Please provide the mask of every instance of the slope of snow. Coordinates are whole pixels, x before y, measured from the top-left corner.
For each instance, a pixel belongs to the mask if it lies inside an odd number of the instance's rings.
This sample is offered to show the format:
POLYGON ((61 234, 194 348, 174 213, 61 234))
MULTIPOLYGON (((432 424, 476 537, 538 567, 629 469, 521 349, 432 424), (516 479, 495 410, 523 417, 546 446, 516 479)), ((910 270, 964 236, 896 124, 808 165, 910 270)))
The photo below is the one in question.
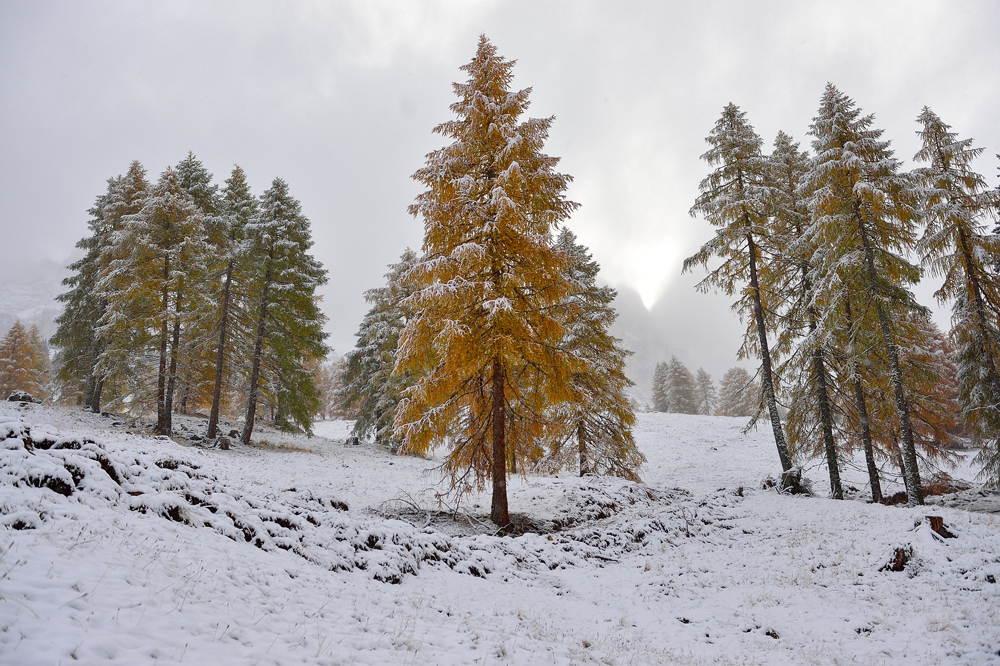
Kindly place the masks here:
MULTIPOLYGON (((2 403, 0 412, 0 587, 0 664, 118 663, 333 664, 1000 664, 1000 521, 997 516, 938 506, 911 509, 759 491, 762 479, 777 470, 773 443, 763 430, 743 434, 740 419, 657 414, 638 414, 637 441, 648 459, 641 485, 615 479, 531 476, 511 479, 511 510, 539 531, 518 537, 494 537, 485 521, 489 494, 448 495, 435 459, 396 457, 374 444, 348 445, 346 422, 320 423, 313 439, 262 431, 265 446, 219 450, 184 447, 164 438, 152 438, 126 423, 70 409, 2 403), (901 572, 880 571, 896 548, 909 546, 913 557, 901 572), (922 518, 939 514, 957 538, 941 539, 922 518)), ((821 496, 825 469, 818 466, 806 471, 821 496)), ((863 486, 863 475, 848 468, 847 482, 863 486)), ((194 432, 204 423, 189 418, 181 423, 194 432)))

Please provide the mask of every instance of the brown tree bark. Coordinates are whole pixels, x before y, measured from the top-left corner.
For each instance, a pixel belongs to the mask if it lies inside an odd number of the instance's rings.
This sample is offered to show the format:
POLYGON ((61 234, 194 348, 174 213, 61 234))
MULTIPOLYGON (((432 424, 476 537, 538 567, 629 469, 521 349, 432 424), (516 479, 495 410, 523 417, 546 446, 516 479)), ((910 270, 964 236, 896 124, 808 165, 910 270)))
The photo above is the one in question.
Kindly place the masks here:
POLYGON ((265 272, 256 336, 255 340, 246 416, 244 428, 240 439, 243 444, 249 444, 251 440, 258 397, 260 369, 263 345, 266 327, 267 303, 269 292, 271 274, 269 269, 265 272))
POLYGON ((492 461, 492 493, 491 520, 500 527, 506 527, 509 523, 509 517, 506 487, 506 436, 505 422, 506 412, 503 369, 499 356, 495 356, 493 360, 492 373, 492 461))
POLYGON ((234 264, 234 260, 230 258, 227 267, 224 285, 219 337, 216 362, 215 375, 212 403, 209 420, 207 436, 210 440, 215 438, 217 429, 220 409, 226 338, 229 314, 229 305, 231 289, 231 281, 234 264))

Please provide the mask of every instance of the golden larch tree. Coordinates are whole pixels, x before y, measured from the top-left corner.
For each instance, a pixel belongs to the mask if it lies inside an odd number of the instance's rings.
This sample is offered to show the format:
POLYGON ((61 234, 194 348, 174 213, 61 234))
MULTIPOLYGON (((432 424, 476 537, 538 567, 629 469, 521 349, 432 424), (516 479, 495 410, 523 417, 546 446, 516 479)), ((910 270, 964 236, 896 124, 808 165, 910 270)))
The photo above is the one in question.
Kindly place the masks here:
POLYGON ((471 62, 461 68, 469 75, 466 82, 452 84, 458 100, 450 107, 457 117, 434 128, 453 143, 429 154, 425 165, 413 177, 427 188, 408 210, 424 222, 423 256, 406 275, 415 291, 406 301, 414 314, 400 336, 395 373, 410 372, 418 380, 404 392, 395 421, 395 436, 402 441, 401 452, 423 453, 447 440, 452 445, 447 462, 454 483, 492 484, 491 520, 503 527, 509 523, 506 489, 507 459, 519 468, 541 455, 543 442, 560 426, 548 416, 553 405, 571 399, 570 376, 583 362, 563 347, 566 330, 558 311, 573 287, 567 273, 569 258, 555 247, 553 231, 578 206, 563 195, 571 177, 554 171, 559 160, 541 152, 554 118, 519 120, 529 105, 530 88, 511 92, 513 62, 502 57, 484 35, 471 62))

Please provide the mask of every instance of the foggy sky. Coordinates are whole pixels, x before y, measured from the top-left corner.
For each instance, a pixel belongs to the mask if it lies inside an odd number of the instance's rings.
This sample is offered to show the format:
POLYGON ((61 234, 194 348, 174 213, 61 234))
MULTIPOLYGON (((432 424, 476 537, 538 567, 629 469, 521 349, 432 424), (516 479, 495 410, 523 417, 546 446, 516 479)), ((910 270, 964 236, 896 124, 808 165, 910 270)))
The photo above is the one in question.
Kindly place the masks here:
MULTIPOLYGON (((706 149, 704 139, 728 101, 742 107, 768 147, 780 128, 808 146, 806 131, 829 80, 871 114, 908 168, 918 146, 915 118, 926 103, 959 133, 987 149, 977 168, 995 186, 1000 142, 1000 5, 995 2, 580 2, 18 2, 0 0, 0 228, 6 241, 5 261, 16 264, 43 257, 63 261, 86 231, 87 210, 113 177, 138 158, 154 178, 193 150, 221 185, 236 162, 245 169, 256 194, 264 191, 276 175, 285 179, 312 223, 315 255, 329 269, 330 285, 323 291, 331 345, 339 354, 349 350, 366 307, 361 292, 381 284, 383 273, 406 247, 420 248, 423 226, 405 212, 420 188, 409 177, 444 140, 430 130, 450 118, 451 82, 464 79, 458 68, 472 58, 478 35, 485 32, 505 57, 517 60, 514 86, 533 88, 530 116, 556 116, 546 152, 562 158, 559 169, 575 177, 567 196, 583 205, 569 224, 603 267, 602 279, 621 289, 622 326, 653 362, 672 352, 718 377, 734 362, 742 328, 724 297, 699 294, 691 287, 703 274, 680 276, 680 263, 712 234, 706 222, 687 216, 708 166, 698 158, 706 149)), ((648 381, 649 368, 633 368, 636 380, 648 381)), ((929 305, 932 287, 920 287, 919 298, 929 305)))

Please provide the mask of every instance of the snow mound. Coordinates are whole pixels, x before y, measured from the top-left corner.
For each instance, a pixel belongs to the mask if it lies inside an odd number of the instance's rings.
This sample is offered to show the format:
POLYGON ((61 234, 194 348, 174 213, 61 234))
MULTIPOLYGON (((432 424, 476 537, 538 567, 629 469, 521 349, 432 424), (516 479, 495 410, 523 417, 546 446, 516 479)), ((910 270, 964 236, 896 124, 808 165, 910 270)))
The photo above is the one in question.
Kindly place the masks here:
POLYGON ((82 520, 95 511, 107 509, 125 510, 214 532, 265 551, 285 550, 329 571, 363 570, 379 581, 397 583, 426 564, 443 565, 457 572, 482 577, 492 574, 523 577, 544 571, 604 562, 642 548, 668 543, 681 535, 692 536, 692 525, 712 524, 712 520, 693 521, 698 507, 670 507, 687 497, 683 491, 664 492, 614 479, 597 478, 557 480, 533 491, 545 498, 536 503, 543 515, 557 517, 530 519, 534 532, 511 538, 483 534, 470 537, 453 537, 400 520, 377 518, 360 520, 346 515, 346 503, 290 487, 275 495, 240 491, 201 471, 200 465, 179 449, 165 456, 161 440, 146 440, 146 445, 117 446, 87 438, 63 435, 46 426, 28 426, 18 419, 0 423, 0 525, 17 530, 40 528, 43 522, 64 518, 82 520))

